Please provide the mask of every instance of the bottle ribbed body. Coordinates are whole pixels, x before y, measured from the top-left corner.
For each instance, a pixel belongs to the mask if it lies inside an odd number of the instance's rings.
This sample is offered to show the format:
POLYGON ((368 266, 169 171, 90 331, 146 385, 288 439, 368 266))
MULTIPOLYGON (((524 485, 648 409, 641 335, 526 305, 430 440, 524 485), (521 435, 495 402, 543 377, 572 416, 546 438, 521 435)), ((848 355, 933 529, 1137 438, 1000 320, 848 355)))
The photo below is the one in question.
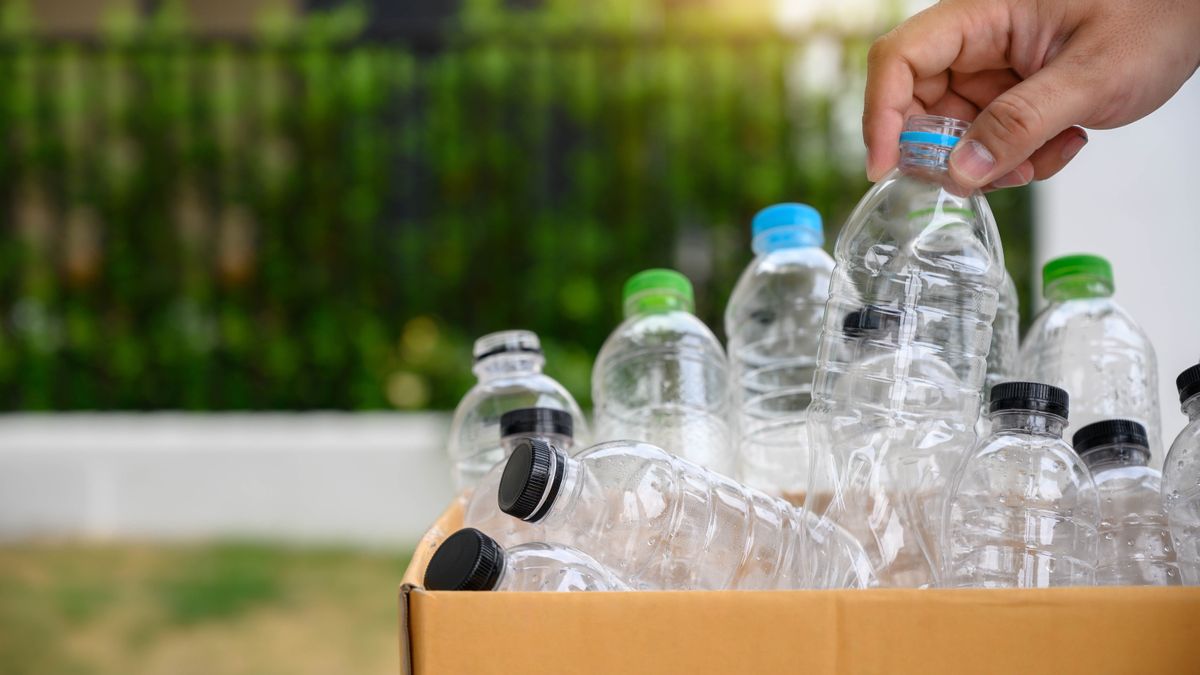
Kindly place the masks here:
POLYGON ((1160 459, 1162 445, 1158 393, 1157 361, 1153 345, 1132 317, 1109 297, 1090 297, 1053 302, 1036 317, 1027 334, 1021 349, 1020 362, 1025 377, 1063 388, 1071 395, 1072 424, 1078 429, 1101 420, 1119 418, 1135 420, 1146 427, 1152 452, 1160 459))
POLYGON ((1098 535, 1098 564, 1095 582, 1100 585, 1178 585, 1182 583, 1161 497, 1161 476, 1157 470, 1143 465, 1112 465, 1093 469, 1093 476, 1099 496, 1100 520, 1098 535))
POLYGON ((688 312, 675 310, 634 315, 624 321, 604 343, 593 368, 593 396, 597 440, 635 440, 651 443, 713 470, 732 476, 734 470, 733 453, 728 421, 728 371, 725 353, 715 336, 698 318, 688 312))
POLYGON ((942 495, 949 475, 973 443, 1000 288, 1004 276, 1003 256, 991 211, 981 193, 966 193, 946 182, 943 156, 932 168, 904 165, 880 182, 863 198, 839 236, 808 420, 814 465, 805 504, 810 511, 846 530, 863 544, 882 586, 926 586, 936 582, 942 495), (853 327, 848 317, 869 315, 875 320, 853 327))
POLYGON ((1086 467, 1066 442, 1055 435, 1018 430, 1000 430, 982 444, 960 468, 948 490, 945 520, 945 570, 941 585, 953 587, 1020 588, 1041 588, 1094 584, 1098 555, 1099 497, 1086 467))
POLYGON ((1200 585, 1200 394, 1185 402, 1184 411, 1188 414, 1190 421, 1171 446, 1164 463, 1162 497, 1182 579, 1187 585, 1200 585))
MULTIPOLYGON (((567 542, 586 552, 636 587, 704 590, 798 588, 806 586, 809 578, 801 551, 804 514, 785 501, 750 488, 651 445, 615 442, 592 447, 568 461, 563 490, 541 523, 548 539, 567 542)), ((828 543, 830 551, 853 544, 842 538, 828 543)))
POLYGON ((736 419, 738 478, 747 485, 777 496, 802 499, 810 463, 806 422, 819 338, 833 263, 832 258, 817 246, 778 250, 756 258, 740 277, 727 306, 725 321, 731 377, 732 405, 736 419))

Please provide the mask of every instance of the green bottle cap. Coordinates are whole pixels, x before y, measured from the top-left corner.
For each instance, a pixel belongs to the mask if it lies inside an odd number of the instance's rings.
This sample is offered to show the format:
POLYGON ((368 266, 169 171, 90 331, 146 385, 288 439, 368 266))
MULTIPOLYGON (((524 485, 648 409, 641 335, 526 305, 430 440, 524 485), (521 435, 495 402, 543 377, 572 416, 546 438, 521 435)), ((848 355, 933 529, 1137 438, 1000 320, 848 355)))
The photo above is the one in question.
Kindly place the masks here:
POLYGON ((1043 268, 1043 293, 1049 299, 1056 295, 1061 299, 1108 296, 1112 294, 1114 286, 1112 267, 1108 260, 1100 256, 1088 254, 1074 254, 1060 257, 1047 262, 1043 268))
POLYGON ((626 282, 623 292, 623 308, 626 317, 639 314, 677 310, 692 312, 694 308, 694 295, 691 282, 683 274, 669 269, 655 268, 642 271, 634 275, 626 282))

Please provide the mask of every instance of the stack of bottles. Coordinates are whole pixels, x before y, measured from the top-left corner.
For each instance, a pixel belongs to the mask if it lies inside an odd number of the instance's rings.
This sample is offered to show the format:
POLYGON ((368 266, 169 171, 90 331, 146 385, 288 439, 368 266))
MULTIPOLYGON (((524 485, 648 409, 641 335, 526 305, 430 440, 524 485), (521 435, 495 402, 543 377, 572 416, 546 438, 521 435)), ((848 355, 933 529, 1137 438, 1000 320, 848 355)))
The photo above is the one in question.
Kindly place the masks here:
POLYGON ((752 260, 734 288, 723 315, 727 349, 694 313, 694 290, 685 275, 657 268, 633 275, 623 290, 624 317, 597 355, 592 377, 595 437, 570 393, 546 374, 537 335, 522 330, 485 335, 475 345, 477 383, 455 413, 449 448, 463 504, 464 528, 445 538, 429 561, 424 582, 432 590, 601 591, 917 587, 1040 588, 1087 585, 1200 585, 1200 363, 1180 373, 1176 384, 1189 424, 1162 458, 1155 350, 1135 320, 1114 301, 1113 267, 1098 255, 1072 255, 1050 261, 1042 271, 1046 305, 1020 343, 1017 294, 985 195, 954 184, 947 172, 948 155, 968 126, 948 117, 914 116, 900 138, 900 165, 865 195, 840 232, 831 256, 825 252, 821 215, 807 204, 777 204, 759 211, 751 225, 752 260))

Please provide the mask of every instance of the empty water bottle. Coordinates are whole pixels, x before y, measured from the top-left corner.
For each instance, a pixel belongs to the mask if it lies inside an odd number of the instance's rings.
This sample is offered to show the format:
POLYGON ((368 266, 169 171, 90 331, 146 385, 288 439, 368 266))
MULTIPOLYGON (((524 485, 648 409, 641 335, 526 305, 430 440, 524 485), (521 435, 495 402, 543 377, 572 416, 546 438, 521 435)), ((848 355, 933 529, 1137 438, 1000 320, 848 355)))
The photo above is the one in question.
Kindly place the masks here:
POLYGON ((834 261, 821 247, 824 240, 821 218, 816 210, 804 204, 777 204, 759 211, 752 223, 754 260, 742 274, 733 291, 725 312, 733 405, 736 422, 738 477, 743 483, 773 495, 802 500, 809 467, 806 421, 819 336, 834 261))
POLYGON ((954 587, 1035 588, 1094 584, 1098 555, 1099 497, 1085 464, 1061 436, 1068 419, 1068 396, 1064 390, 1041 383, 1007 382, 992 389, 990 406, 992 431, 960 466, 948 489, 943 540, 945 569, 942 585, 954 587))
MULTIPOLYGON (((648 444, 633 442, 607 442, 582 451, 573 457, 539 440, 521 441, 507 463, 501 483, 499 505, 508 514, 542 526, 547 540, 562 542, 585 551, 635 587, 646 589, 761 589, 798 588, 814 583, 801 552, 803 529, 813 523, 801 509, 648 444)), ((868 564, 857 542, 841 531, 822 530, 810 533, 809 541, 820 549, 820 555, 838 558, 829 568, 851 570, 843 578, 818 580, 822 587, 856 587, 873 585, 868 564)))
POLYGON ((446 539, 434 554, 427 567, 424 580, 427 590, 444 591, 615 591, 629 590, 627 584, 586 554, 565 546, 540 543, 527 543, 506 549, 482 532, 465 527, 446 539))
POLYGON ((714 334, 692 312, 694 303, 692 285, 681 273, 664 269, 650 269, 632 276, 624 287, 624 320, 603 344, 594 366, 592 382, 598 440, 636 440, 652 443, 680 456, 717 471, 732 475, 734 462, 727 419, 728 377, 725 353, 714 334))
POLYGON ((805 504, 810 511, 848 531, 864 544, 883 586, 926 586, 935 582, 942 496, 950 473, 973 442, 999 292, 1004 276, 1003 255, 991 211, 982 193, 954 185, 947 172, 949 152, 968 127, 966 123, 944 117, 918 116, 909 119, 900 140, 900 166, 873 187, 857 206, 839 236, 808 421, 814 465, 805 504), (846 319, 867 307, 888 320, 872 331, 846 330, 846 319))
POLYGON ((1100 500, 1099 550, 1096 583, 1100 585, 1179 585, 1181 581, 1161 496, 1161 472, 1147 465, 1151 455, 1145 427, 1135 421, 1118 419, 1095 422, 1074 433, 1072 444, 1091 472, 1100 500))
POLYGON ((994 386, 1005 381, 1010 381, 1017 377, 1019 372, 1019 300, 1014 281, 1006 270, 1003 283, 1000 288, 996 317, 993 322, 991 345, 988 353, 984 392, 986 396, 994 386))
POLYGON ((560 409, 571 414, 576 437, 587 437, 586 422, 578 405, 568 391, 555 380, 541 372, 545 362, 537 336, 530 331, 512 330, 485 335, 475 342, 473 370, 479 381, 462 399, 454 413, 448 444, 456 488, 460 490, 472 487, 490 469, 505 458, 500 442, 499 423, 502 413, 518 408, 537 407, 560 409))
POLYGON ((1114 290, 1112 267, 1106 259, 1092 255, 1071 255, 1052 260, 1043 267, 1043 295, 1050 303, 1035 318, 1026 335, 1020 357, 1024 377, 1061 387, 1072 393, 1073 417, 1080 426, 1105 419, 1132 419, 1146 426, 1151 449, 1162 448, 1159 413, 1157 362, 1153 345, 1137 323, 1112 297, 1114 290))
POLYGON ((1194 365, 1182 372, 1176 381, 1182 408, 1190 421, 1174 441, 1164 461, 1162 496, 1183 582, 1189 585, 1200 585, 1200 365, 1194 365))
MULTIPOLYGON (((503 513, 498 507, 498 490, 505 463, 502 461, 491 469, 479 482, 469 497, 464 512, 463 525, 482 531, 505 548, 522 543, 544 541, 541 528, 533 523, 527 523, 503 513)), ((505 412, 500 422, 501 443, 506 459, 521 439, 534 438, 554 445, 569 453, 574 449, 573 430, 573 421, 569 413, 559 410, 543 408, 526 408, 505 412)))

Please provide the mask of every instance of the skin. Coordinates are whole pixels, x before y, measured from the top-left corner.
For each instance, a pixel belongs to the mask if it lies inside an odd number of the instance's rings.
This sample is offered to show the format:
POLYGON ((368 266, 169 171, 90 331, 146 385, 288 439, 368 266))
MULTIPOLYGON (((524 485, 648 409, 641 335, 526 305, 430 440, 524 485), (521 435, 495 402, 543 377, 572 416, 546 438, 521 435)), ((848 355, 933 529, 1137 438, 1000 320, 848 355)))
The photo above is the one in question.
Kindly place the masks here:
POLYGON ((1117 128, 1145 116, 1165 103, 1200 66, 1200 0, 943 0, 878 39, 870 49, 863 126, 868 153, 867 174, 876 182, 898 163, 898 138, 908 115, 930 113, 974 121, 971 127, 949 158, 951 178, 965 187, 995 188, 1016 186, 1055 175, 1087 144, 1087 129, 1117 128))

